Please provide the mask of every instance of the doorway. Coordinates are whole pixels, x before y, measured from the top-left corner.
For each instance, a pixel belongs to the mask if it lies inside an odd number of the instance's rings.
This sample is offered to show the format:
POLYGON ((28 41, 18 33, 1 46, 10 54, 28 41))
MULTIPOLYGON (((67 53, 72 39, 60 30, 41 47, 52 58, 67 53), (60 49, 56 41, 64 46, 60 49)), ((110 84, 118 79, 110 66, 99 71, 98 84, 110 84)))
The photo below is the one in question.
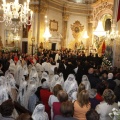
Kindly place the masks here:
POLYGON ((56 49, 56 43, 52 43, 52 50, 55 51, 56 49))
POLYGON ((28 42, 27 41, 23 41, 22 44, 22 53, 25 53, 26 55, 28 48, 28 42))

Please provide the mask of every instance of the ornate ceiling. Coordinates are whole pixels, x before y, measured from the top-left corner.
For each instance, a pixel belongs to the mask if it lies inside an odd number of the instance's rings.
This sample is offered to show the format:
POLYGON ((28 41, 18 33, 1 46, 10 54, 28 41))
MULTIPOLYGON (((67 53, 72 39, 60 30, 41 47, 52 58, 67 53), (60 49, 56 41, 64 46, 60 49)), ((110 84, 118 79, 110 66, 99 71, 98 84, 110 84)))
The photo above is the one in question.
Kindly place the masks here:
POLYGON ((67 0, 67 1, 76 3, 87 4, 91 4, 96 2, 97 1, 99 0, 67 0))

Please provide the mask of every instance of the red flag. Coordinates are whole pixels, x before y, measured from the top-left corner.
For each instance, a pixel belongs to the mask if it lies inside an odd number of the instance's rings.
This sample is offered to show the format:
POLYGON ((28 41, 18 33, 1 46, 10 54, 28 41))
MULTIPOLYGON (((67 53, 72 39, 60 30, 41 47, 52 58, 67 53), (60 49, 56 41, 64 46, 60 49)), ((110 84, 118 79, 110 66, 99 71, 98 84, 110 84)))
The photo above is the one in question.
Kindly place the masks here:
POLYGON ((118 10, 117 19, 117 23, 120 19, 120 0, 119 0, 118 10))
POLYGON ((104 39, 102 46, 102 54, 106 53, 105 52, 106 46, 105 45, 105 41, 104 39))

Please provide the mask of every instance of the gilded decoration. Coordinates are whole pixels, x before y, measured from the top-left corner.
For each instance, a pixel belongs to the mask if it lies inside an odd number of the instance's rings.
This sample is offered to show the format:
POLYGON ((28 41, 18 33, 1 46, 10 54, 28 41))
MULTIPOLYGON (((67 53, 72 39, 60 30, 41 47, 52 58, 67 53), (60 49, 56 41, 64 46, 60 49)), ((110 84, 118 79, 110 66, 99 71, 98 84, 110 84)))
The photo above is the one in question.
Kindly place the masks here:
POLYGON ((80 36, 82 31, 83 31, 84 27, 85 26, 81 25, 82 24, 78 21, 74 21, 76 22, 72 24, 74 25, 71 25, 72 34, 75 39, 75 40, 77 43, 80 36))
POLYGON ((47 8, 48 8, 47 5, 41 5, 40 8, 40 13, 42 14, 46 14, 47 8))
POLYGON ((38 0, 31 0, 30 7, 30 8, 34 13, 38 13, 40 11, 39 7, 40 9, 40 1, 38 0))
POLYGON ((58 31, 58 21, 52 20, 50 20, 50 24, 49 24, 51 32, 52 31, 58 31))
POLYGON ((106 10, 107 10, 107 13, 112 14, 113 8, 113 4, 112 4, 108 2, 105 1, 103 2, 96 8, 96 6, 93 10, 93 14, 92 12, 93 18, 95 20, 99 20, 100 16, 101 18, 101 15, 102 11, 104 15, 106 10))
POLYGON ((64 21, 68 21, 69 18, 69 14, 67 13, 68 9, 65 5, 63 8, 63 19, 64 21))

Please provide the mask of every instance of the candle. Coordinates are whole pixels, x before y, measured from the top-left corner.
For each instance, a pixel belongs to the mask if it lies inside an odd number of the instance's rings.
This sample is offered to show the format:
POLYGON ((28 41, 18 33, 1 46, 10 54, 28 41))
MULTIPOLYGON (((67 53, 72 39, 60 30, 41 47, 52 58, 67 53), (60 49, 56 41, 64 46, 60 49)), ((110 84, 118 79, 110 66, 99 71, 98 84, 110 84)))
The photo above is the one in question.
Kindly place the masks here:
POLYGON ((32 19, 33 13, 33 11, 30 12, 31 16, 31 20, 32 19))
POLYGON ((19 2, 19 0, 15 0, 15 2, 13 3, 18 4, 19 2))
POLYGON ((27 0, 28 5, 30 1, 31 0, 27 0))
POLYGON ((6 0, 2 0, 4 5, 5 3, 6 5, 6 0))

